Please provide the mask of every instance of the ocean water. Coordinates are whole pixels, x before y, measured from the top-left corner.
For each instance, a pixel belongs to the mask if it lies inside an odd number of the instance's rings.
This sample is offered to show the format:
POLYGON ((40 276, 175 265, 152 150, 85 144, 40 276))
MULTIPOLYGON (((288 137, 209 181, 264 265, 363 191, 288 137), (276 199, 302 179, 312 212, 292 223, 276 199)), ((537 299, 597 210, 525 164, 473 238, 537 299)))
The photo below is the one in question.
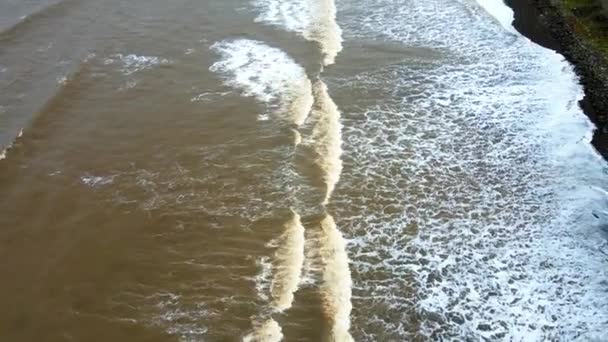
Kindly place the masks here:
POLYGON ((608 166, 589 144, 594 128, 577 103, 585 95, 573 68, 561 55, 532 43, 512 27, 513 12, 499 0, 308 0, 147 1, 35 0, 0 4, 0 229, 1 284, 0 341, 603 341, 608 339, 608 166))

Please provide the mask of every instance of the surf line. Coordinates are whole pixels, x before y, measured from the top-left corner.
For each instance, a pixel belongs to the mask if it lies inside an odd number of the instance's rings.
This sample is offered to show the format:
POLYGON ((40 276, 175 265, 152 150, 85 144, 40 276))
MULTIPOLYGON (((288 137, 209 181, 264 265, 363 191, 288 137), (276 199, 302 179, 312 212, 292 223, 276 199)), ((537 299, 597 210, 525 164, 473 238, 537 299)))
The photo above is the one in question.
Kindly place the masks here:
POLYGON ((330 97, 326 84, 319 79, 313 84, 313 96, 315 101, 311 115, 311 119, 314 120, 314 127, 312 133, 312 147, 316 153, 315 163, 322 172, 326 190, 322 202, 323 207, 327 205, 339 181, 342 169, 342 163, 341 156, 343 152, 341 147, 342 141, 340 117, 340 113, 336 105, 330 97))
MULTIPOLYGON (((324 71, 324 67, 335 63, 335 59, 342 48, 342 32, 336 20, 336 9, 334 0, 316 0, 316 20, 305 37, 319 43, 323 56, 322 65, 317 79, 313 84, 313 94, 314 102, 310 117, 314 122, 312 133, 312 147, 316 153, 315 164, 322 171, 325 188, 325 193, 321 204, 325 210, 338 183, 343 169, 342 156, 342 136, 341 113, 329 93, 327 86, 320 77, 324 71)), ((322 310, 329 327, 325 340, 331 342, 347 342, 354 341, 350 333, 350 316, 352 309, 352 279, 349 266, 349 260, 346 248, 346 243, 332 216, 327 211, 320 223, 320 229, 318 243, 322 274, 320 289, 322 304, 322 310)))
POLYGON ((321 229, 319 240, 320 248, 320 255, 322 262, 322 276, 321 293, 323 313, 329 324, 329 330, 325 340, 332 342, 347 342, 354 341, 349 332, 350 326, 350 315, 352 308, 351 298, 352 296, 352 280, 349 265, 349 261, 346 249, 346 243, 332 216, 327 213, 324 218, 320 223, 321 229))
MULTIPOLYGON (((334 64, 338 54, 342 49, 342 32, 336 21, 336 9, 334 0, 316 0, 311 3, 309 25, 302 33, 305 38, 318 43, 322 53, 322 64, 314 84, 308 83, 311 87, 300 88, 300 93, 290 96, 293 101, 282 112, 291 114, 294 136, 294 143, 296 147, 303 141, 299 129, 309 118, 314 122, 311 139, 311 146, 316 155, 314 163, 322 172, 325 191, 321 205, 326 208, 339 181, 342 170, 342 129, 339 109, 330 96, 326 85, 320 78, 325 66, 334 64)), ((325 340, 333 342, 349 342, 354 340, 349 332, 352 307, 352 281, 345 241, 332 216, 326 213, 320 224, 320 232, 318 240, 322 274, 322 282, 320 290, 324 315, 330 326, 325 340)), ((292 210, 292 219, 285 224, 283 233, 278 239, 271 241, 270 245, 276 247, 273 264, 274 274, 270 288, 272 299, 270 306, 271 312, 255 322, 253 331, 242 340, 249 342, 273 342, 283 340, 282 328, 272 317, 272 313, 282 313, 293 305, 294 295, 301 280, 304 263, 305 230, 300 221, 300 216, 292 210)))
POLYGON ((313 96, 315 100, 310 118, 315 123, 312 132, 311 147, 316 152, 315 165, 322 171, 325 190, 321 204, 325 211, 324 217, 319 224, 320 229, 317 241, 321 275, 321 281, 320 290, 323 315, 330 326, 324 340, 332 342, 347 342, 354 341, 349 332, 350 326, 350 314, 352 310, 352 280, 349 265, 349 260, 346 250, 346 242, 338 228, 334 219, 327 211, 327 206, 340 178, 343 166, 341 157, 343 152, 342 147, 342 127, 340 121, 340 111, 330 96, 326 84, 318 78, 313 85, 313 96))
MULTIPOLYGON (((322 283, 320 287, 323 314, 329 325, 328 333, 325 339, 332 342, 348 342, 354 340, 349 332, 350 326, 350 314, 352 310, 352 281, 345 241, 332 216, 327 212, 319 224, 320 232, 317 240, 322 283)), ((283 339, 280 326, 271 316, 276 313, 281 313, 291 307, 302 276, 302 272, 305 259, 305 230, 297 213, 292 210, 292 217, 284 226, 282 235, 268 244, 276 249, 272 268, 274 272, 270 288, 272 299, 270 306, 271 312, 263 319, 257 319, 253 332, 246 336, 244 341, 272 342, 283 339)), ((330 97, 326 84, 319 79, 313 83, 312 91, 314 102, 310 116, 313 123, 310 146, 316 155, 314 163, 322 172, 325 190, 321 204, 325 209, 339 181, 342 169, 342 139, 339 109, 330 97)))

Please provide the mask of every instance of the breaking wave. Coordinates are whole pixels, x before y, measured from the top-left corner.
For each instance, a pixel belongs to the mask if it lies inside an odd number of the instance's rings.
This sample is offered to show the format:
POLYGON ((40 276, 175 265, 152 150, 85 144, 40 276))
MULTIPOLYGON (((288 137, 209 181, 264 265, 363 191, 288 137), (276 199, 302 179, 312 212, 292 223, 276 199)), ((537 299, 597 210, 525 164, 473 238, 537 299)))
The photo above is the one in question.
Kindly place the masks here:
POLYGON ((294 300, 294 294, 297 290, 301 282, 301 278, 304 262, 305 230, 300 221, 300 216, 292 210, 292 216, 284 225, 282 234, 277 238, 271 241, 268 246, 276 249, 273 259, 264 257, 259 262, 261 271, 256 278, 256 284, 258 295, 263 299, 267 299, 268 281, 272 279, 269 287, 271 299, 268 312, 263 310, 259 316, 253 319, 253 329, 251 333, 244 337, 242 341, 257 341, 266 342, 281 341, 283 337, 281 328, 277 322, 269 316, 290 309, 294 300))
POLYGON ((321 228, 319 240, 319 246, 322 263, 322 278, 321 291, 323 306, 323 311, 330 326, 329 333, 327 337, 327 341, 338 342, 343 342, 354 341, 349 332, 350 326, 350 315, 352 308, 351 299, 352 293, 352 281, 349 266, 349 261, 346 249, 346 244, 342 235, 338 229, 332 216, 326 215, 324 219, 320 222, 321 228))
POLYGON ((276 0, 254 0, 253 5, 259 11, 259 15, 255 20, 280 27, 286 30, 299 33, 308 40, 313 41, 318 43, 323 54, 323 65, 329 65, 334 63, 337 55, 342 49, 342 32, 336 21, 336 8, 334 0, 296 0, 292 1, 276 0))
POLYGON ((323 173, 323 177, 326 187, 326 191, 323 202, 324 205, 328 204, 330 198, 339 180, 342 169, 342 159, 341 161, 342 150, 341 146, 342 140, 340 117, 340 113, 337 107, 329 95, 326 84, 319 80, 315 82, 313 89, 315 102, 311 115, 311 119, 314 123, 311 142, 317 155, 316 163, 323 173))
POLYGON ((244 95, 253 97, 269 106, 276 116, 297 126, 302 125, 309 114, 313 101, 310 81, 307 76, 305 70, 283 51, 254 40, 238 39, 230 41, 223 41, 212 45, 211 49, 220 55, 222 59, 211 66, 210 70, 221 74, 224 78, 226 85, 243 91, 244 95))
POLYGON ((283 234, 277 239, 270 244, 277 247, 275 254, 273 265, 274 273, 271 288, 271 294, 273 298, 272 307, 278 311, 283 311, 288 309, 292 306, 294 295, 298 288, 304 261, 304 246, 305 242, 304 233, 305 230, 300 221, 300 217, 297 213, 293 212, 293 217, 285 224, 283 234))
POLYGON ((253 332, 247 335, 243 338, 243 342, 280 342, 283 338, 282 329, 276 321, 272 319, 269 319, 259 324, 255 328, 253 332))

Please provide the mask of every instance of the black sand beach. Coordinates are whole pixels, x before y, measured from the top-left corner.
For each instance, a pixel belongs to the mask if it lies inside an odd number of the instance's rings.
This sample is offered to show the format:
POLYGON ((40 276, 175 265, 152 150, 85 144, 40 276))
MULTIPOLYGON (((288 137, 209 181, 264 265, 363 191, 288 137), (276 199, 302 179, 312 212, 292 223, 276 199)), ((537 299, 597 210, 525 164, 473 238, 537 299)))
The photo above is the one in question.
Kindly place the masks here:
POLYGON ((513 9, 515 13, 514 26, 518 31, 533 41, 545 47, 556 51, 565 56, 567 60, 574 65, 585 91, 585 98, 580 102, 580 106, 597 127, 593 137, 592 144, 604 158, 608 158, 608 95, 608 85, 607 58, 600 52, 589 46, 574 32, 561 10, 554 6, 550 0, 505 0, 505 3, 513 9))

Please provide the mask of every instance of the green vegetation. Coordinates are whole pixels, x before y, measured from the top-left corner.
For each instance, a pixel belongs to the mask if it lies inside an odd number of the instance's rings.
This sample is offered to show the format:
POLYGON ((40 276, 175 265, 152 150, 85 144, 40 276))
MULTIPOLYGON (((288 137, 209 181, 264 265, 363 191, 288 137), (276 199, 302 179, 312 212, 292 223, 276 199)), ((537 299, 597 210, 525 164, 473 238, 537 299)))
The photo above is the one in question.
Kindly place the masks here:
POLYGON ((561 3, 570 21, 577 33, 591 44, 608 55, 608 0, 562 0, 561 3))

